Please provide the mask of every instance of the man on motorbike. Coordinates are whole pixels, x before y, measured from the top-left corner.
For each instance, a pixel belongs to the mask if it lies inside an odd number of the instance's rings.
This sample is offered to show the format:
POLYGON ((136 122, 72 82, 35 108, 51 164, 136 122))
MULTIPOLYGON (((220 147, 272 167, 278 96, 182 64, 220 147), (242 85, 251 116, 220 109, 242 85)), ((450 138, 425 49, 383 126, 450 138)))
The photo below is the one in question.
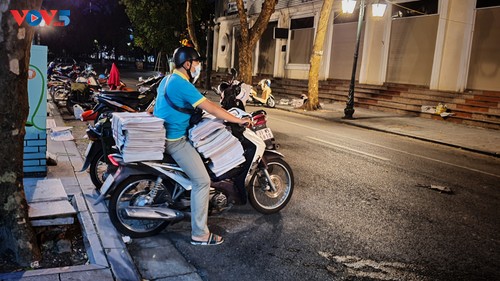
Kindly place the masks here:
POLYGON ((223 243, 223 238, 210 232, 207 226, 210 184, 210 177, 199 154, 187 139, 187 132, 189 125, 190 115, 171 106, 171 102, 178 108, 188 109, 200 108, 220 119, 233 123, 244 124, 251 123, 251 119, 247 118, 239 119, 206 98, 197 90, 193 84, 200 74, 202 59, 197 51, 191 47, 180 47, 174 51, 174 57, 175 69, 173 74, 163 79, 158 88, 154 115, 163 119, 167 133, 166 150, 189 177, 193 183, 191 194, 191 224, 192 228, 191 239, 191 245, 217 245, 223 243), (167 92, 170 103, 166 97, 167 92))

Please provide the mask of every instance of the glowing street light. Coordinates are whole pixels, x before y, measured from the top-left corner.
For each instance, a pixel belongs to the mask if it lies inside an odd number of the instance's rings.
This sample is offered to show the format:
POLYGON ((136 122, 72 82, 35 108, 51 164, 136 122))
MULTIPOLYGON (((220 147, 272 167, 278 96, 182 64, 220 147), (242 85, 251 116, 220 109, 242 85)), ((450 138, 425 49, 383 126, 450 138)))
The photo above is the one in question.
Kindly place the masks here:
MULTIPOLYGON (((348 99, 346 103, 346 107, 344 110, 344 119, 353 119, 354 109, 354 97, 355 79, 357 63, 359 48, 360 36, 362 28, 365 8, 365 0, 360 0, 360 9, 357 28, 356 46, 355 48, 353 64, 351 79, 348 94, 348 99)), ((372 12, 373 16, 381 17, 385 14, 386 4, 375 3, 377 4, 372 4, 372 12)), ((346 13, 353 13, 356 4, 356 0, 342 0, 342 11, 346 13)))

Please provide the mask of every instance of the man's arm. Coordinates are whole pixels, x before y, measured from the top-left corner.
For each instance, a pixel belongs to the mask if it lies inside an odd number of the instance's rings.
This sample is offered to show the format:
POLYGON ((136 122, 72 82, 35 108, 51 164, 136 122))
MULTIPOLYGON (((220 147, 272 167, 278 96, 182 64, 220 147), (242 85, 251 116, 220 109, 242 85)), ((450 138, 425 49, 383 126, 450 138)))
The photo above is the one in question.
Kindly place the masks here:
POLYGON ((207 99, 206 98, 203 102, 198 105, 198 107, 206 111, 214 116, 219 119, 225 120, 232 123, 243 124, 247 123, 251 123, 251 119, 249 118, 245 118, 241 119, 236 117, 214 103, 207 99))

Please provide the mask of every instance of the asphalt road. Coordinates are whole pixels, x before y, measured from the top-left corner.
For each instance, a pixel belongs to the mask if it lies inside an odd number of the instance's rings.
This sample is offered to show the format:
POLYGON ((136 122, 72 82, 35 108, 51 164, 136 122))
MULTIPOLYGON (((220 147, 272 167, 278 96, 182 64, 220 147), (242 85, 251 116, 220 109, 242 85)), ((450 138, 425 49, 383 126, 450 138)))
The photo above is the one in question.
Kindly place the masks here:
POLYGON ((172 239, 179 250, 209 280, 500 280, 500 235, 498 231, 500 203, 500 160, 411 139, 348 126, 277 110, 269 110, 269 124, 281 146, 280 150, 295 172, 295 192, 289 205, 279 214, 266 216, 258 213, 249 206, 238 207, 220 217, 210 218, 209 223, 211 229, 224 235, 226 242, 218 247, 193 247, 189 245, 189 223, 176 224, 162 234, 172 239), (449 188, 453 193, 440 192, 427 187, 432 186, 449 188))
MULTIPOLYGON (((290 204, 278 214, 265 216, 258 213, 249 205, 236 207, 221 216, 209 218, 209 228, 225 237, 225 244, 214 247, 194 247, 189 244, 190 224, 184 221, 168 228, 156 239, 169 238, 189 262, 194 265, 205 280, 500 280, 500 231, 500 160, 443 146, 340 124, 283 111, 268 109, 269 122, 287 162, 292 166, 295 176, 295 190, 290 204), (430 186, 450 189, 451 193, 435 191, 430 186)), ((74 122, 74 136, 82 132, 81 123, 74 122)), ((84 152, 85 140, 78 145, 84 152)))

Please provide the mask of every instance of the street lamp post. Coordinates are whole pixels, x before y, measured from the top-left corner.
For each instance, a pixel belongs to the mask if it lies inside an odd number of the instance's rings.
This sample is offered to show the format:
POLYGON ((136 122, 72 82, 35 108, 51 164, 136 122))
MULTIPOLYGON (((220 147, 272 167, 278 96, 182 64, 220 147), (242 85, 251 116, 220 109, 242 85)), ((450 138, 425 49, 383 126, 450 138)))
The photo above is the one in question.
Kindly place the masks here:
POLYGON ((351 79, 348 94, 348 99, 346 103, 346 107, 344 110, 344 119, 353 119, 354 109, 354 100, 355 78, 356 74, 357 62, 359 50, 360 37, 363 24, 364 13, 365 7, 365 0, 361 0, 360 5, 360 9, 357 27, 356 44, 355 48, 353 65, 351 79))
MULTIPOLYGON (((365 0, 360 0, 360 8, 358 21, 357 26, 356 43, 354 55, 353 65, 351 79, 348 94, 348 99, 346 103, 346 107, 344 110, 344 119, 354 119, 353 115, 355 111, 354 108, 354 100, 355 78, 356 74, 357 62, 359 50, 360 37, 363 25, 364 14, 365 10, 365 0)), ((385 14, 386 4, 381 4, 378 0, 376 4, 372 4, 372 10, 373 16, 377 17, 381 17, 385 14)), ((343 12, 353 13, 354 8, 356 2, 355 0, 343 0, 343 12)))

